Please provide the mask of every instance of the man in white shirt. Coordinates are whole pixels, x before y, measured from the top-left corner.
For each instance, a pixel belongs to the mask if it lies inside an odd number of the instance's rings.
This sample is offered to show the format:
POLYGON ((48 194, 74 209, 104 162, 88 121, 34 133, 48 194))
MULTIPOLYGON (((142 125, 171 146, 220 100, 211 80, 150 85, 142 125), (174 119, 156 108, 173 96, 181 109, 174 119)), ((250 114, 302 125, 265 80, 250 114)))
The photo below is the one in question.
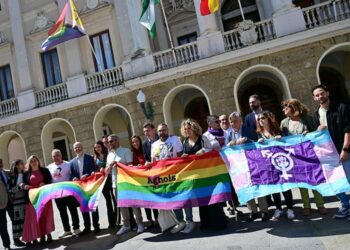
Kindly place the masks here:
MULTIPOLYGON (((126 165, 131 165, 133 160, 133 156, 131 151, 127 148, 121 147, 119 141, 119 137, 113 134, 108 137, 108 141, 110 148, 107 158, 107 170, 106 168, 107 173, 112 169, 112 182, 113 188, 116 188, 117 174, 117 169, 116 165, 118 162, 122 163, 126 165)), ((128 208, 122 207, 120 210, 122 217, 123 225, 117 233, 117 235, 121 235, 131 231, 130 218, 130 214, 128 208)), ((137 228, 137 233, 142 233, 144 230, 144 226, 142 220, 141 208, 132 208, 136 218, 137 228)), ((117 195, 117 188, 116 193, 117 195)))
MULTIPOLYGON (((55 201, 60 214, 62 223, 63 224, 64 232, 58 237, 61 238, 68 236, 72 234, 69 223, 68 213, 67 212, 67 207, 69 210, 71 215, 73 227, 73 235, 78 236, 80 232, 79 225, 79 218, 77 210, 78 203, 73 196, 68 196, 70 197, 65 197, 57 199, 55 201)), ((62 155, 60 149, 54 149, 51 154, 53 162, 47 166, 47 167, 50 172, 52 176, 52 183, 56 183, 66 181, 70 181, 71 174, 70 163, 62 160, 62 155)))

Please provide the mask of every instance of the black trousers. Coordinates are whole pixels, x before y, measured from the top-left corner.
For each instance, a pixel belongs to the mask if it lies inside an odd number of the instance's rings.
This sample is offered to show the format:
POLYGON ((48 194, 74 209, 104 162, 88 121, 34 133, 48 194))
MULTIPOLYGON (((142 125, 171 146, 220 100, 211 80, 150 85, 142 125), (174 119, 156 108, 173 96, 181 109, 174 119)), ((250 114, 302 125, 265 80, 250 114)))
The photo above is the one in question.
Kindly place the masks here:
MULTIPOLYGON (((10 239, 9 234, 7 228, 7 222, 6 211, 8 211, 10 215, 9 208, 11 212, 11 208, 12 204, 8 204, 6 208, 2 209, 0 209, 0 234, 3 244, 4 248, 9 248, 10 246, 10 239)), ((12 218, 13 218, 13 212, 12 215, 9 216, 12 218)))
POLYGON ((111 175, 109 175, 106 180, 105 185, 102 191, 104 197, 106 201, 107 213, 108 218, 109 226, 115 226, 117 222, 117 206, 116 199, 113 192, 112 184, 111 175))
MULTIPOLYGON (((84 229, 91 230, 91 225, 90 212, 86 212, 82 213, 82 214, 84 222, 84 229)), ((95 229, 99 228, 99 215, 98 210, 97 208, 95 212, 91 212, 92 216, 93 226, 95 229)))
POLYGON ((146 216, 148 221, 153 221, 152 216, 152 210, 153 212, 154 220, 158 220, 158 215, 159 213, 157 209, 153 209, 145 208, 145 210, 146 216))
POLYGON ((67 211, 67 207, 70 212, 72 220, 73 230, 79 229, 79 218, 77 210, 77 207, 78 203, 73 196, 69 196, 69 197, 60 198, 55 200, 56 202, 57 207, 59 211, 64 230, 66 232, 71 231, 68 214, 67 211))
MULTIPOLYGON (((285 203, 286 203, 288 209, 292 209, 293 207, 293 202, 292 191, 290 190, 283 192, 282 193, 285 199, 285 203)), ((280 193, 275 193, 271 196, 273 196, 274 203, 276 207, 276 209, 278 209, 282 210, 282 206, 281 197, 280 193)))

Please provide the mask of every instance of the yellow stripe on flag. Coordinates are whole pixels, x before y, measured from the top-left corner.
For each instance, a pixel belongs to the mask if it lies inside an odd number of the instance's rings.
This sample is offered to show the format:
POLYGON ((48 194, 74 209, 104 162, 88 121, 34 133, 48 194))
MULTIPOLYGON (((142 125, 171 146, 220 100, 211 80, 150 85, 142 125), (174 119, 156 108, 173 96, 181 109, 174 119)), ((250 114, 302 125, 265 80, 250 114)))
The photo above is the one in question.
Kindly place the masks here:
POLYGON ((220 6, 219 1, 220 0, 209 0, 208 3, 210 12, 213 13, 219 10, 219 4, 220 6))

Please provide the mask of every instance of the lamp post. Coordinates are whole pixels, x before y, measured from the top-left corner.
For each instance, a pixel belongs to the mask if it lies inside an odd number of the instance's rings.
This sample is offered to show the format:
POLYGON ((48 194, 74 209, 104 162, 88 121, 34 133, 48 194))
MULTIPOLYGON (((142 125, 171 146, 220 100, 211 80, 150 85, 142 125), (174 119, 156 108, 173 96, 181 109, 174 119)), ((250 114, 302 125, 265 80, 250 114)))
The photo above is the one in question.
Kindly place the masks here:
POLYGON ((153 119, 153 111, 151 103, 149 102, 146 103, 146 97, 142 90, 140 88, 136 97, 137 100, 140 105, 141 109, 142 109, 143 113, 147 119, 152 121, 153 119))

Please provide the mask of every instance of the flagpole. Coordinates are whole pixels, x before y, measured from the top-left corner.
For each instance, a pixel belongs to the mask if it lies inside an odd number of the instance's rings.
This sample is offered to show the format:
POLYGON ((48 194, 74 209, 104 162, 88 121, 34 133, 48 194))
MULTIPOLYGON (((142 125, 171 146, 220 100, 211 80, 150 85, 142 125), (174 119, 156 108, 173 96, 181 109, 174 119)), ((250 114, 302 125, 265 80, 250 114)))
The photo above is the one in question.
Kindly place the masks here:
POLYGON ((96 60, 98 68, 102 69, 101 70, 102 75, 106 83, 108 83, 107 77, 106 76, 104 72, 100 62, 98 58, 91 42, 89 37, 87 36, 86 36, 89 43, 91 49, 96 60))
POLYGON ((245 20, 245 18, 241 3, 241 2, 242 1, 238 0, 238 2, 240 10, 243 20, 244 22, 245 20))
POLYGON ((169 27, 167 20, 166 14, 165 11, 162 0, 160 0, 161 7, 164 19, 165 22, 168 35, 171 47, 171 51, 172 50, 175 61, 175 65, 179 64, 177 62, 176 54, 175 52, 172 38, 169 27))

